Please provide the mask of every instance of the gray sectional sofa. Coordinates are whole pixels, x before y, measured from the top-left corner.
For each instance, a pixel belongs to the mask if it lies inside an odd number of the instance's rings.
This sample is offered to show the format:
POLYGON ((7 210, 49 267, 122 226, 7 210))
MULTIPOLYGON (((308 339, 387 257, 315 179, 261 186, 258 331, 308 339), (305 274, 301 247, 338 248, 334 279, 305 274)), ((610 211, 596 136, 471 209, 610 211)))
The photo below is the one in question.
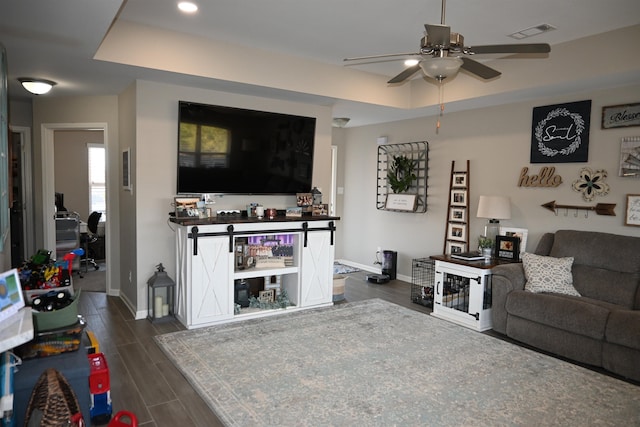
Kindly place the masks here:
POLYGON ((496 267, 492 279, 492 318, 494 331, 534 347, 583 363, 597 366, 624 377, 640 382, 640 238, 588 231, 560 230, 554 233, 544 234, 537 246, 535 254, 558 258, 573 257, 570 274, 573 280, 573 286, 581 296, 575 296, 551 292, 532 292, 525 289, 526 278, 523 264, 509 264, 496 267))

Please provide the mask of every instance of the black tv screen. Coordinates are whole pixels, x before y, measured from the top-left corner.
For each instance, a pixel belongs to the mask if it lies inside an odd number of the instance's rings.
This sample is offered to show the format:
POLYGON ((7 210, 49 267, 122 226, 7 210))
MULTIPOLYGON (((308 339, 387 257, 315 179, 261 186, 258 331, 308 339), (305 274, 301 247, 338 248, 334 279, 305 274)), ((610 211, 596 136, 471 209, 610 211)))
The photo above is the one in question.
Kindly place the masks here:
POLYGON ((179 101, 179 120, 177 182, 177 193, 182 194, 195 194, 210 193, 260 195, 292 194, 311 191, 312 185, 315 118, 221 106, 217 106, 179 101))

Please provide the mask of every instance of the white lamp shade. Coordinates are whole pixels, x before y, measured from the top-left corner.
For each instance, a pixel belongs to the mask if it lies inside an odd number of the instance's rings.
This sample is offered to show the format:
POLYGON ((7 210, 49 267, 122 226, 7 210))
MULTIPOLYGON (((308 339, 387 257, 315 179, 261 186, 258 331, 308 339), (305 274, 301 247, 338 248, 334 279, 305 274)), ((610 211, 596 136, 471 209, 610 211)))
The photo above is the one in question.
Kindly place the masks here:
POLYGON ((479 199, 477 215, 478 218, 497 219, 511 219, 511 209, 510 198, 505 196, 483 196, 481 195, 479 199))
POLYGON ((420 66, 425 74, 433 79, 440 80, 456 74, 463 63, 462 59, 455 57, 437 57, 426 59, 420 62, 420 66))

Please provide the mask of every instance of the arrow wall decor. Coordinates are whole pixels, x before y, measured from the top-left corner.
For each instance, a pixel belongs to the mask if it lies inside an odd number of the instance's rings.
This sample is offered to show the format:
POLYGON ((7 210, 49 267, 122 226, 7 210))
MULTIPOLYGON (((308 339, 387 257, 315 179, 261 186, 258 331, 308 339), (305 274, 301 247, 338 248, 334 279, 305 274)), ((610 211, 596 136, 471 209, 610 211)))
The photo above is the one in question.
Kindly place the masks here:
POLYGON ((540 206, 548 209, 553 212, 557 215, 557 209, 563 208, 568 210, 571 209, 581 210, 594 211, 599 215, 603 215, 614 216, 616 215, 614 211, 616 204, 606 203, 599 203, 594 206, 588 206, 568 205, 558 204, 554 201, 551 201, 540 206))

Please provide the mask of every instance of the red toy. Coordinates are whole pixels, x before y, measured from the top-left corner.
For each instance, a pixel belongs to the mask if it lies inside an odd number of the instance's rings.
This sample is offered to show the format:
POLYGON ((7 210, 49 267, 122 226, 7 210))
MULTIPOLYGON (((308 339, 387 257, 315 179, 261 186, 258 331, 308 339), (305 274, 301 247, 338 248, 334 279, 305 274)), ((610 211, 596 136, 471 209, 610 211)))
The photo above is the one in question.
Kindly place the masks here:
POLYGON ((133 413, 126 411, 119 411, 114 417, 108 425, 108 427, 138 427, 137 417, 133 413), (129 423, 127 423, 120 421, 127 418, 129 419, 129 423))
POLYGON ((93 424, 103 424, 111 419, 112 409, 110 390, 110 386, 109 371, 107 363, 103 353, 88 354, 90 367, 89 386, 91 397, 90 418, 93 424))

